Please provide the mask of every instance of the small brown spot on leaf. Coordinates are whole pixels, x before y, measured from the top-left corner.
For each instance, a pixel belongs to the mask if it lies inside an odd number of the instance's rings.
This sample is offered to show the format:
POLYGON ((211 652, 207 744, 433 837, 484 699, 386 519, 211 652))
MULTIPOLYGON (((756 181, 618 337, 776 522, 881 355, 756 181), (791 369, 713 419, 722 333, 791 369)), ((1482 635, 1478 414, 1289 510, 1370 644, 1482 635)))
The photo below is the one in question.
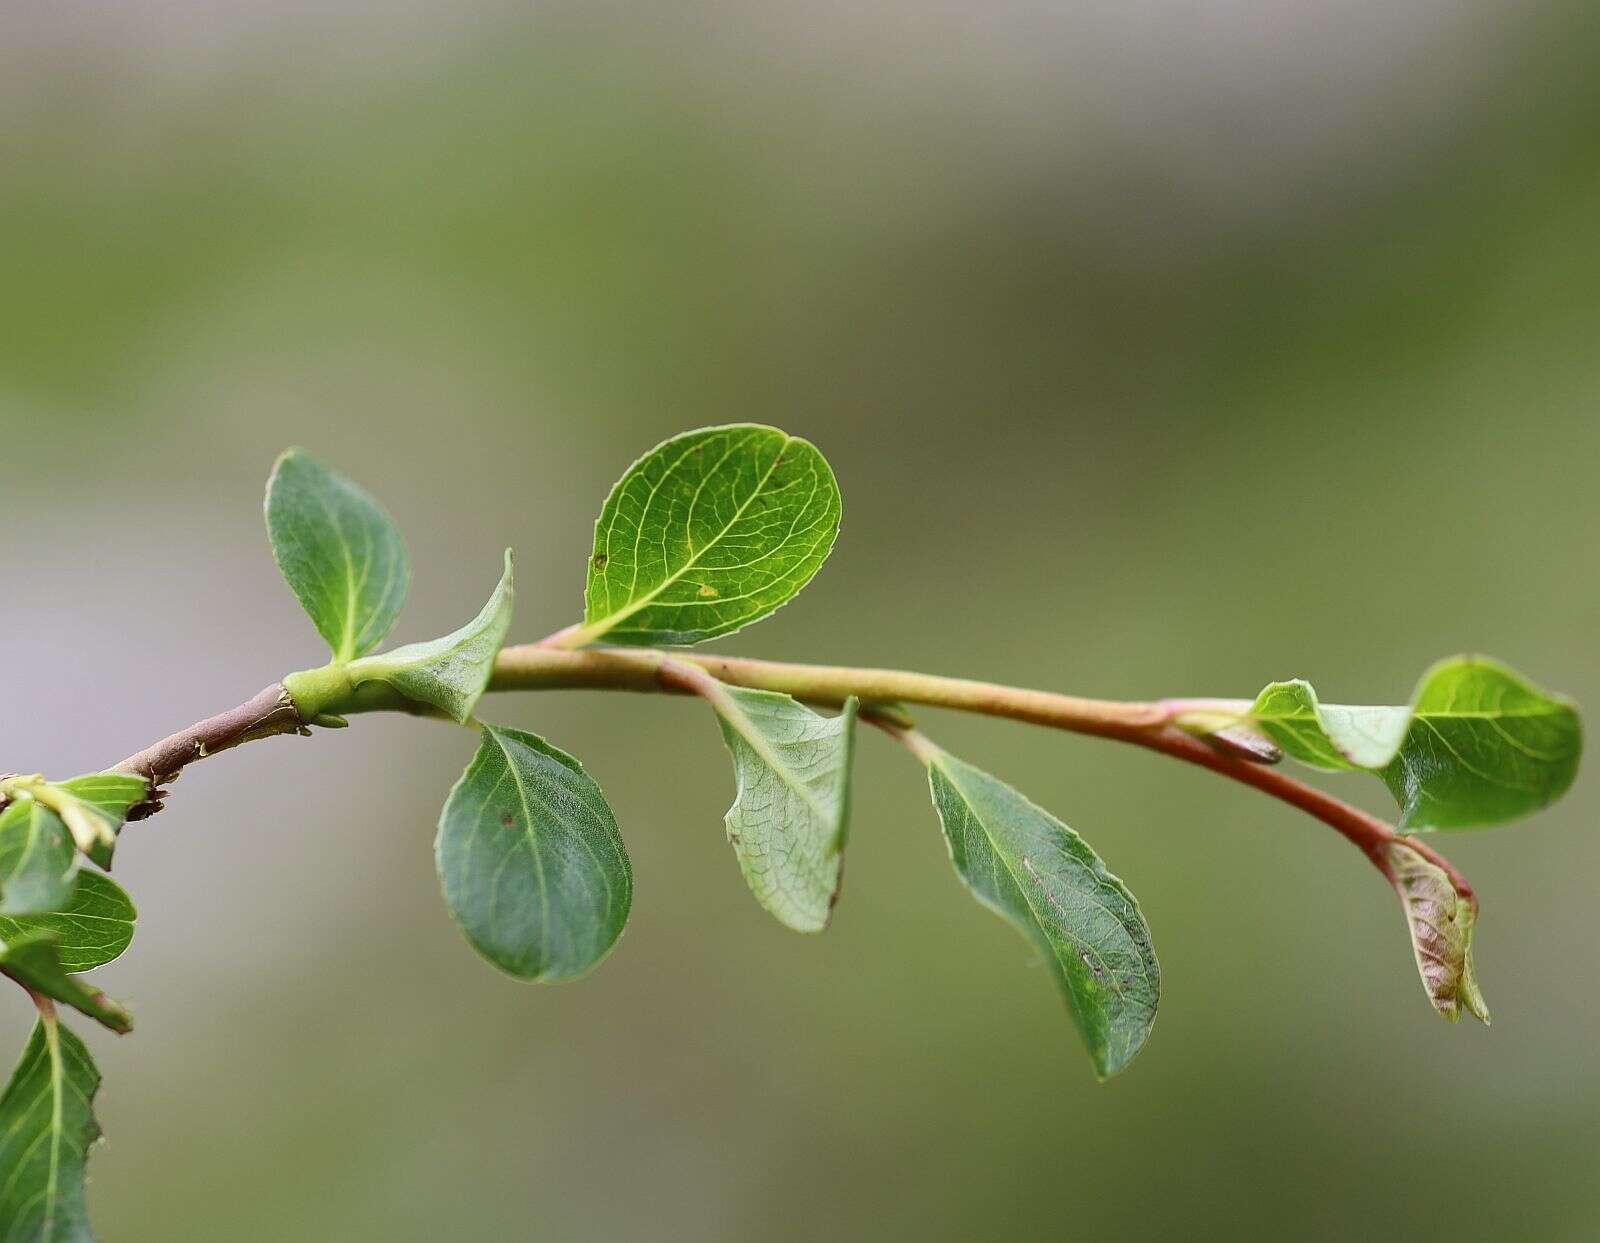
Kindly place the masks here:
POLYGON ((501 821, 502 825, 506 827, 513 827, 516 821, 515 815, 510 810, 502 814, 501 821))
POLYGON ((604 553, 598 553, 593 556, 592 562, 595 570, 603 570, 608 562, 608 555, 604 553))
POLYGON ((708 584, 701 584, 696 595, 703 598, 713 598, 719 595, 717 590, 708 584))

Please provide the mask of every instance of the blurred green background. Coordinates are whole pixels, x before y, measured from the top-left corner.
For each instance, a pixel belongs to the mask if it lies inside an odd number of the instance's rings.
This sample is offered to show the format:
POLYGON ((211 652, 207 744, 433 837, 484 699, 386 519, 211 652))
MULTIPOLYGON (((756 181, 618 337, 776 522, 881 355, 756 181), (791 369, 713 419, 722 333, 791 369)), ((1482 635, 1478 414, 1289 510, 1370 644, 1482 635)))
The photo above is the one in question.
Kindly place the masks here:
MULTIPOLYGON (((258 497, 275 452, 304 443, 382 495, 412 544, 415 584, 397 639, 442 633, 476 610, 510 541, 519 553, 518 637, 530 640, 575 619, 591 522, 613 478, 655 441, 698 424, 759 419, 818 441, 841 477, 845 529, 830 565, 796 604, 722 650, 917 667, 1115 697, 1249 694, 1271 677, 1304 676, 1341 701, 1400 701, 1435 656, 1483 650, 1588 703, 1599 703, 1600 81, 1593 7, 1544 4, 825 3, 289 4, 17 0, 0 15, 0 532, 5 689, 0 767, 62 775, 101 766, 322 656, 266 551, 258 497)), ((137 1007, 135 1037, 87 1036, 106 1075, 90 1198, 107 1243, 285 1240, 1592 1239, 1600 1236, 1595 782, 1530 824, 1441 843, 1482 892, 1478 961, 1495 1027, 1442 1024, 1424 1001, 1394 897, 1331 831, 1208 775, 1097 741, 930 713, 924 726, 1080 828, 1144 901, 1168 986, 1153 1041, 1126 1077, 1098 1087, 1044 970, 954 879, 918 772, 881 737, 865 737, 843 904, 825 938, 789 935, 748 898, 721 830, 733 778, 711 717, 688 702, 564 693, 497 699, 489 711, 579 754, 606 787, 634 858, 638 897, 619 952, 582 985, 527 988, 478 961, 443 914, 430 855, 438 805, 472 749, 459 730, 373 718, 342 734, 254 745, 185 775, 164 815, 128 830, 117 870, 143 909, 135 947, 97 981, 137 1007)), ((28 1026, 22 997, 0 999, 15 1048, 28 1026)), ((1377 782, 1333 781, 1372 808, 1385 806, 1377 782)))

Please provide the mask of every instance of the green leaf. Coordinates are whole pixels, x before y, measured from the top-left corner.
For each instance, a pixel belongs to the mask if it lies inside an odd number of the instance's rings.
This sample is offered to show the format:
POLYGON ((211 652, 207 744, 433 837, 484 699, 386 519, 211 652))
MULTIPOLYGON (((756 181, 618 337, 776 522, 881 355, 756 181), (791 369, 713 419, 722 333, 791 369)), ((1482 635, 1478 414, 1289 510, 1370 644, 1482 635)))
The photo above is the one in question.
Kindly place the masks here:
POLYGON ((935 748, 927 756, 931 791, 955 868, 975 898, 1016 927, 1042 951, 1102 1080, 1123 1070, 1144 1045, 1156 1016, 1161 976, 1147 927, 1135 897, 1074 831, 1000 780, 935 748))
POLYGON ((1462 657, 1440 662, 1424 675, 1409 707, 1355 707, 1320 703, 1313 688, 1304 681, 1278 682, 1265 688, 1248 710, 1251 722, 1289 755, 1315 767, 1331 770, 1367 770, 1381 776, 1401 807, 1400 827, 1412 830, 1459 828, 1500 823, 1535 812, 1559 798, 1574 781, 1581 749, 1581 725, 1571 702, 1532 685, 1507 667, 1482 657, 1462 657))
POLYGON ((758 901, 784 925, 801 932, 819 932, 826 927, 839 890, 848 819, 857 701, 851 697, 838 717, 822 717, 786 694, 730 687, 714 703, 723 737, 734 761, 738 793, 726 816, 726 831, 748 885, 758 901))
POLYGON ((373 650, 389 632, 406 596, 410 564, 397 526, 376 500, 353 482, 299 448, 291 448, 278 459, 269 481, 266 498, 266 521, 273 554, 281 572, 340 664, 373 650))
POLYGON ((1472 947, 1476 910, 1473 900, 1457 891, 1445 871, 1401 840, 1387 847, 1385 870, 1402 902, 1419 973, 1432 1006, 1450 1022, 1458 1021, 1463 1008, 1487 1026, 1491 1018, 1475 976, 1472 947))
POLYGON ((840 522, 840 497, 831 469, 813 444, 770 427, 742 424, 691 431, 667 441, 636 462, 613 488, 597 521, 586 592, 586 615, 578 639, 633 645, 691 644, 736 631, 778 609, 803 588, 831 552, 840 522))
POLYGON ((52 931, 40 929, 23 933, 0 946, 0 971, 31 991, 71 1006, 120 1034, 132 1030, 132 1018, 125 1009, 96 988, 85 985, 63 966, 58 935, 52 931))
POLYGON ((510 549, 505 552, 504 572, 498 586, 476 618, 452 634, 427 642, 414 644, 354 661, 348 670, 352 686, 375 681, 389 685, 408 698, 438 707, 460 723, 468 719, 485 689, 512 619, 513 595, 513 557, 510 549))
POLYGON ((50 784, 61 800, 56 808, 81 848, 101 867, 110 867, 117 834, 126 822, 129 810, 149 796, 149 788, 145 779, 139 775, 117 772, 89 774, 50 784))
POLYGON ((446 801, 436 841, 436 860, 447 907, 473 946, 494 964, 520 979, 552 982, 576 979, 593 969, 609 953, 621 933, 631 905, 632 871, 617 826, 599 787, 576 760, 531 733, 485 725, 479 750, 446 801))
POLYGON ((85 1196, 85 1167, 89 1147, 102 1135, 91 1106, 101 1078, 83 1042, 51 1015, 39 1019, 0 1101, 0 1215, 7 1243, 93 1243, 85 1196))
POLYGON ((71 902, 77 881, 78 858, 73 839, 61 817, 34 797, 19 795, 0 814, 0 915, 29 915, 61 910, 71 902))
POLYGON ((9 942, 35 931, 47 931, 56 935, 63 971, 83 972, 109 963, 121 955, 132 941, 137 911, 127 893, 109 877, 92 870, 79 871, 76 890, 71 900, 62 910, 46 914, 12 917, 0 916, 0 941, 9 942))

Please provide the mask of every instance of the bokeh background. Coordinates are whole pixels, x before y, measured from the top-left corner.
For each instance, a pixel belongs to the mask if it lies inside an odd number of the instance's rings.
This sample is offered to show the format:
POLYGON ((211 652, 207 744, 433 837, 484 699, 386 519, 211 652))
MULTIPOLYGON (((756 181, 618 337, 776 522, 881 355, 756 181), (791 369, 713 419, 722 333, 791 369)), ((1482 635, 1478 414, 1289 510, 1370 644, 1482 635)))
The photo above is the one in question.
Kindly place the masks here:
MULTIPOLYGON (((946 1, 432 4, 9 0, 0 13, 1 767, 62 775, 99 767, 322 656, 272 566, 258 516, 263 478, 280 447, 307 444, 382 495, 409 537, 416 573, 399 640, 442 633, 478 608, 508 541, 519 551, 518 638, 533 639, 576 617, 591 523, 613 478, 653 442, 695 425, 759 419, 817 440, 841 477, 846 525, 832 562, 798 602, 724 650, 919 667, 1115 697, 1249 694, 1269 678, 1306 675, 1335 700, 1401 702, 1432 658, 1477 649, 1599 704, 1600 34, 1590 4, 946 1)), ((865 737, 844 900, 826 937, 787 934, 748 898, 721 832, 733 779, 710 715, 685 701, 567 693, 497 699, 488 711, 577 753, 607 788, 636 864, 637 903, 618 953, 581 985, 527 988, 479 962, 443 914, 430 853, 438 805, 472 749, 460 731, 399 719, 253 746, 191 770, 160 817, 128 830, 117 870, 143 909, 138 940, 98 981, 137 1007, 135 1037, 87 1036, 106 1074, 91 1201, 107 1243, 286 1240, 1596 1239, 1600 1234, 1595 782, 1530 824, 1442 843, 1483 893, 1478 959, 1495 1027, 1442 1024, 1423 1000, 1396 903, 1378 876, 1329 830, 1203 773, 1094 741, 930 713, 925 727, 1079 827, 1143 899, 1164 966, 1165 1002, 1152 1042, 1127 1076, 1098 1087, 1045 972, 954 880, 919 774, 884 738, 865 737)), ((28 1026, 22 997, 0 999, 14 1047, 28 1026)), ((1333 780, 1372 808, 1385 805, 1376 783, 1333 780)))

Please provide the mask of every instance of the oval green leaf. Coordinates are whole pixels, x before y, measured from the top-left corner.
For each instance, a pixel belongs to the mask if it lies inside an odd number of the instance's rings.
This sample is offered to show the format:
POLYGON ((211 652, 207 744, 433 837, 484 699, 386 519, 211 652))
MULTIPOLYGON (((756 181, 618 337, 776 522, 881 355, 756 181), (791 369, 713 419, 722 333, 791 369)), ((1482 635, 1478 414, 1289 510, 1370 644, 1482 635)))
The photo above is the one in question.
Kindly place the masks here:
POLYGON ((1156 1017, 1161 975, 1148 928, 1135 898, 1076 832, 998 779, 936 748, 927 757, 931 791, 955 868, 973 896, 1024 934, 1044 955, 1102 1080, 1123 1071, 1144 1045, 1156 1017))
POLYGON ((585 624, 573 637, 574 644, 599 640, 628 645, 687 645, 734 632, 772 613, 799 592, 827 559, 837 535, 841 513, 839 492, 831 469, 813 444, 770 427, 743 424, 697 430, 668 440, 635 463, 615 485, 598 518, 587 581, 585 624))
POLYGON ((290 448, 277 460, 266 493, 266 522, 273 555, 283 575, 340 664, 373 650, 389 632, 403 603, 409 585, 409 563, 403 541, 391 517, 370 494, 302 449, 290 448))
POLYGON ((1401 807, 1400 827, 1410 830, 1449 829, 1497 824, 1536 812, 1564 794, 1575 778, 1583 741, 1578 713, 1569 700, 1538 688, 1504 665, 1481 657, 1462 657, 1441 661, 1424 675, 1408 707, 1358 707, 1321 703, 1310 684, 1300 680, 1269 684, 1249 708, 1249 722, 1291 756, 1314 767, 1330 770, 1365 770, 1379 775, 1401 807))
POLYGON ((62 910, 72 901, 78 878, 78 855, 68 827, 56 813, 31 796, 17 796, 0 814, 0 915, 30 915, 62 910))
POLYGON ((626 922, 632 899, 632 869, 610 809, 599 787, 577 761, 533 733, 484 725, 479 750, 450 794, 441 817, 436 844, 436 860, 447 908, 473 946, 492 963, 521 980, 553 982, 576 979, 596 967, 613 948, 626 922))
POLYGON ((101 1078, 83 1042, 53 1017, 38 1020, 0 1101, 0 1193, 0 1223, 6 1228, 4 1238, 39 1243, 88 1243, 92 1238, 85 1193, 85 1167, 90 1146, 102 1135, 91 1106, 101 1078))
POLYGON ((484 692, 512 621, 513 593, 513 557, 510 549, 505 552, 504 573, 495 591, 476 618, 457 631, 436 640, 404 646, 388 652, 359 659, 348 667, 352 686, 375 681, 391 686, 406 698, 438 707, 459 722, 466 722, 484 692))
POLYGON ((826 927, 839 892, 848 819, 857 701, 852 697, 838 716, 825 718, 785 694, 728 686, 713 702, 724 739, 733 758, 737 784, 736 799, 725 816, 727 834, 749 888, 760 903, 782 923, 799 932, 820 932, 826 927))
POLYGON ((79 872, 76 890, 64 909, 45 914, 21 916, 0 916, 0 940, 8 943, 21 936, 40 931, 52 933, 56 937, 62 969, 70 973, 87 971, 113 961, 127 949, 133 938, 137 914, 131 898, 116 882, 102 873, 87 869, 79 872))

